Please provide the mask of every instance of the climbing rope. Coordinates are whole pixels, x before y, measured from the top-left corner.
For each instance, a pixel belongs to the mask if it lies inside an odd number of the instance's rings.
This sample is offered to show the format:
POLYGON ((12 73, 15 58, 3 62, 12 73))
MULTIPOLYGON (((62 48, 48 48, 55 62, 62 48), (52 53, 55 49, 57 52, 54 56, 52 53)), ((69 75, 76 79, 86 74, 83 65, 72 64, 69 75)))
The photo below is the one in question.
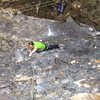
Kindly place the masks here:
MULTIPOLYGON (((35 89, 34 91, 35 84, 33 80, 32 81, 32 89, 31 94, 32 100, 34 100, 35 96, 34 93, 35 95, 35 89)), ((34 79, 34 69, 32 65, 31 66, 31 62, 30 62, 27 60, 26 60, 30 66, 32 71, 32 76, 34 79)))

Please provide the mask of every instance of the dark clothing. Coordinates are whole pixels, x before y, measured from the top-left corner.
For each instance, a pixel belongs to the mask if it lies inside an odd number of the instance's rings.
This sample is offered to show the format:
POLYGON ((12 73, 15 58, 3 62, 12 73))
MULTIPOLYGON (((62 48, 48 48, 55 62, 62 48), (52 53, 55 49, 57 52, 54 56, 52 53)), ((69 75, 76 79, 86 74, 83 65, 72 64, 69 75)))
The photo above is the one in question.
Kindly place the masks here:
POLYGON ((64 9, 64 4, 62 0, 60 0, 57 4, 57 14, 59 15, 63 13, 64 9))
POLYGON ((53 44, 55 45, 48 45, 47 51, 48 50, 50 50, 59 48, 59 45, 57 44, 53 44))

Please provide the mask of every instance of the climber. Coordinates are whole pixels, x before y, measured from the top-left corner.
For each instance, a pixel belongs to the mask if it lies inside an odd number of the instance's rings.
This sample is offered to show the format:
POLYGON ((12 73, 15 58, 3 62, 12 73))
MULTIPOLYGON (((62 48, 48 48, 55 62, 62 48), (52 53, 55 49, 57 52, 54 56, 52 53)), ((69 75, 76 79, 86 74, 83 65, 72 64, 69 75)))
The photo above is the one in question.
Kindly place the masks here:
POLYGON ((30 57, 33 53, 38 52, 36 53, 48 50, 50 50, 54 49, 59 48, 59 45, 57 44, 52 45, 48 45, 45 43, 39 41, 35 41, 35 42, 30 41, 28 44, 29 54, 30 57))

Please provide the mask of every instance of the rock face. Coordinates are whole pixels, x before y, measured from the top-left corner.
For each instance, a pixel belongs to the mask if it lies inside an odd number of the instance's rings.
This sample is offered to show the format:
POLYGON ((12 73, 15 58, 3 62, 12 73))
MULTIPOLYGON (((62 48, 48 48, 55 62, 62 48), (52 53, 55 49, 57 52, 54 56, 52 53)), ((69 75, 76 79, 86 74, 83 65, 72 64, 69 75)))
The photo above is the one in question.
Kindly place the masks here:
MULTIPOLYGON (((33 0, 35 1, 31 0, 1 0, 0 3, 1 8, 2 8, 4 9, 2 10, 7 10, 10 8, 8 7, 13 8, 14 11, 15 14, 17 14, 16 11, 19 10, 20 10, 20 12, 24 14, 29 16, 33 16, 41 18, 45 18, 54 20, 67 21, 65 20, 69 17, 67 16, 72 16, 76 22, 81 23, 79 22, 84 23, 85 23, 94 27, 98 30, 100 30, 100 0, 62 0, 63 1, 64 9, 62 13, 63 14, 58 15, 57 8, 58 3, 60 0, 33 0), (18 9, 16 10, 14 10, 14 9, 18 9)), ((0 9, 1 11, 2 9, 0 9)))
POLYGON ((1 14, 0 17, 0 100, 55 100, 77 100, 79 99, 75 99, 80 97, 79 93, 83 93, 85 94, 81 94, 82 99, 88 95, 88 94, 92 94, 90 96, 94 98, 93 96, 95 95, 99 98, 100 88, 100 62, 99 64, 100 56, 100 32, 95 31, 91 31, 92 27, 86 26, 88 27, 81 27, 75 23, 73 19, 69 17, 66 23, 63 23, 50 20, 35 18, 30 17, 23 15, 18 15, 13 17, 8 14, 1 14), (61 46, 60 47, 59 49, 55 49, 50 51, 46 51, 41 53, 34 53, 29 59, 28 54, 28 53, 26 49, 27 42, 31 40, 40 40, 45 42, 49 44, 53 44, 57 43, 61 46))

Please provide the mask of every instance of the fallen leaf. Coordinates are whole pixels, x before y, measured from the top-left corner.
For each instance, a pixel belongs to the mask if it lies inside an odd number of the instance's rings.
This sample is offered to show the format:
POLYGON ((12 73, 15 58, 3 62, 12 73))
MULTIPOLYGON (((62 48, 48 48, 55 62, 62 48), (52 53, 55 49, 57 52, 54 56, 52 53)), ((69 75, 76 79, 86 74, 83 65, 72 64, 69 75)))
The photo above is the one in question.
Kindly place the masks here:
POLYGON ((20 77, 15 79, 15 81, 29 81, 34 77, 22 76, 20 77))
POLYGON ((71 100, 100 100, 100 93, 96 93, 92 94, 93 93, 89 94, 91 93, 80 93, 76 95, 71 98, 71 100))

